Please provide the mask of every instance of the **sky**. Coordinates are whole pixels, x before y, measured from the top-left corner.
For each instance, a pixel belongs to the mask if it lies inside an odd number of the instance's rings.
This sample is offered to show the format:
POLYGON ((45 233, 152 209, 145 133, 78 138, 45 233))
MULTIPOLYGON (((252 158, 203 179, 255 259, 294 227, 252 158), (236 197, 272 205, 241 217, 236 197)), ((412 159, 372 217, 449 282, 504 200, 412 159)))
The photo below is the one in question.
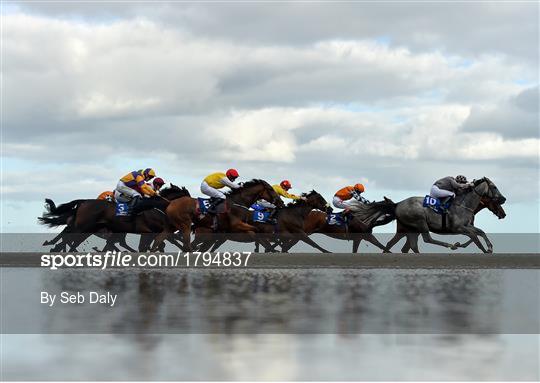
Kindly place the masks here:
MULTIPOLYGON (((359 182, 365 183, 367 199, 379 200, 386 195, 395 201, 428 193, 433 181, 448 175, 464 174, 471 179, 488 176, 506 197, 507 218, 500 220, 487 211, 479 214, 476 225, 489 232, 539 232, 539 4, 535 2, 96 2, 2 2, 2 165, 1 184, 2 232, 40 232, 46 229, 36 224, 46 197, 58 203, 78 198, 93 198, 103 191, 113 189, 118 179, 129 171, 152 166, 165 181, 186 186, 193 195, 200 195, 199 184, 206 175, 233 167, 239 170, 240 181, 261 177, 272 184, 288 178, 293 184, 292 192, 319 191, 329 202, 338 188, 359 182)), ((392 224, 379 231, 394 230, 392 224)))

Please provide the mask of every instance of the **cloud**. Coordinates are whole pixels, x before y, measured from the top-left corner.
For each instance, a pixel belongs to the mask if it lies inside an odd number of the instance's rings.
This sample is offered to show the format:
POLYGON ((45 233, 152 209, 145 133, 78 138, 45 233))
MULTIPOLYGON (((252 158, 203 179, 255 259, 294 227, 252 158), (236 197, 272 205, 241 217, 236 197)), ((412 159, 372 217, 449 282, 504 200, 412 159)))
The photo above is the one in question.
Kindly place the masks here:
POLYGON ((65 199, 94 195, 113 186, 121 175, 131 170, 151 165, 168 180, 185 185, 197 194, 200 181, 207 173, 236 166, 244 179, 264 178, 273 183, 290 178, 298 191, 315 188, 330 198, 340 185, 364 181, 373 200, 384 190, 399 193, 425 193, 434 180, 444 175, 464 173, 471 177, 490 176, 511 200, 537 204, 538 138, 538 71, 537 4, 432 4, 426 3, 254 4, 149 4, 76 3, 54 4, 22 3, 4 13, 4 124, 2 156, 10 161, 25 160, 24 165, 4 169, 3 194, 10 200, 41 200, 45 193, 65 199), (52 181, 51 187, 34 187, 52 181), (523 188, 523 179, 533 186, 523 188))
POLYGON ((537 86, 523 90, 517 95, 510 98, 496 105, 491 105, 486 107, 476 106, 472 108, 469 116, 463 125, 463 130, 473 132, 498 132, 506 137, 515 138, 529 138, 538 137, 540 126, 539 119, 540 107, 538 94, 539 88, 537 86))

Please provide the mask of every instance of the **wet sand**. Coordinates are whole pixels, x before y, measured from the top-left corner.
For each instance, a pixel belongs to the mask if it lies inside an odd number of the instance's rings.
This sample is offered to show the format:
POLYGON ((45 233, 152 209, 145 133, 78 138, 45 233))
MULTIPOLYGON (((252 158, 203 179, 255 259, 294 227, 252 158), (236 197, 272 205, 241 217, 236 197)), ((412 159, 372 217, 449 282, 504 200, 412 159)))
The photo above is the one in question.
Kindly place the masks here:
MULTIPOLYGON (((249 259, 247 268, 355 268, 409 269, 540 269, 540 253, 477 254, 444 253, 430 254, 398 254, 338 253, 324 254, 318 253, 258 254, 253 253, 249 259)), ((39 267, 42 253, 5 252, 0 254, 0 267, 39 267)), ((196 265, 189 268, 223 268, 225 267, 196 265)), ((187 268, 184 264, 173 268, 187 268)), ((141 253, 130 253, 136 258, 141 253)), ((175 255, 178 253, 165 253, 175 255)))

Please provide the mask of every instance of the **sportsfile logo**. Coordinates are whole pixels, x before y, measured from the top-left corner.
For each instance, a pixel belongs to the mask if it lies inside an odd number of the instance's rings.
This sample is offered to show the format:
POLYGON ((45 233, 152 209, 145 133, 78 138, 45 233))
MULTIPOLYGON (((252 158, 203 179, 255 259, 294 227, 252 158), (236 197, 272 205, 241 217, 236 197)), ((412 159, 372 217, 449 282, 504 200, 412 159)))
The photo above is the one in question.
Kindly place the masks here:
POLYGON ((219 252, 215 253, 205 252, 200 252, 169 254, 132 254, 113 251, 108 251, 103 254, 96 253, 76 254, 43 254, 41 257, 41 267, 46 267, 53 271, 59 268, 96 268, 100 269, 130 267, 214 267, 247 267, 251 252, 219 252))

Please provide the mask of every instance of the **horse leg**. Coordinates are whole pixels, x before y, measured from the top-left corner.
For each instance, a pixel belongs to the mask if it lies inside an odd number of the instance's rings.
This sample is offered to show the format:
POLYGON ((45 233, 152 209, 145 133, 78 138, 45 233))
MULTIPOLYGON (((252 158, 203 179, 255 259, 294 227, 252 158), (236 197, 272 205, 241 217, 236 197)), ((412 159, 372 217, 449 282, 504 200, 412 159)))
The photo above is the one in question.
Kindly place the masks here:
POLYGON ((480 241, 478 237, 478 234, 483 235, 484 238, 488 238, 487 237, 483 231, 473 226, 467 226, 463 228, 462 229, 461 233, 469 237, 482 252, 486 253, 490 253, 492 252, 492 247, 491 242, 485 242, 488 244, 488 250, 486 250, 480 241), (491 248, 489 248, 490 244, 491 248))
POLYGON ((352 253, 357 253, 358 251, 359 246, 362 240, 362 238, 355 238, 354 240, 353 238, 352 253))
POLYGON ((156 236, 151 236, 148 234, 141 234, 138 248, 139 252, 145 252, 149 251, 150 247, 151 244, 155 237, 156 236))
MULTIPOLYGON (((406 240, 401 250, 401 253, 405 254, 409 252, 410 249, 411 251, 411 246, 410 241, 408 236, 406 236, 406 240)), ((417 236, 418 238, 418 235, 417 236)))
POLYGON ((129 246, 126 241, 126 235, 118 234, 118 239, 117 243, 120 244, 118 245, 124 248, 130 252, 136 252, 136 250, 129 246))
POLYGON ((456 245, 441 241, 435 239, 430 236, 429 230, 425 232, 421 233, 423 239, 425 243, 428 243, 437 245, 449 248, 452 250, 456 250, 457 246, 456 245))
MULTIPOLYGON (((487 246, 487 250, 483 252, 489 253, 493 253, 493 245, 489 239, 484 231, 476 227, 472 226, 476 232, 476 234, 481 236, 484 240, 485 241, 487 246)), ((483 250, 483 248, 479 248, 482 250, 483 250)))
POLYGON ((371 243, 383 251, 383 253, 390 253, 390 252, 387 248, 387 246, 385 246, 381 243, 378 240, 372 233, 365 233, 359 241, 360 244, 361 239, 365 239, 367 241, 371 243))
POLYGON ((461 244, 458 242, 455 243, 455 247, 456 246, 460 248, 465 248, 469 246, 469 245, 473 243, 473 241, 474 240, 470 239, 468 241, 463 244, 461 244))
POLYGON ((331 253, 331 252, 325 249, 320 246, 310 238, 309 237, 306 233, 301 232, 297 232, 299 233, 296 233, 299 237, 301 241, 305 242, 305 243, 310 245, 320 251, 324 253, 331 253))
POLYGON ((225 238, 221 238, 223 239, 217 239, 213 244, 209 251, 212 252, 216 251, 217 249, 227 241, 225 238))
POLYGON ((404 237, 407 235, 404 233, 396 232, 398 233, 395 233, 394 237, 392 237, 385 247, 388 252, 390 252, 391 248, 404 237))
POLYGON ((45 246, 56 244, 56 242, 57 242, 63 239, 63 235, 70 230, 69 226, 66 226, 60 233, 56 235, 53 239, 44 241, 42 245, 45 246))
MULTIPOLYGON (((407 240, 411 249, 412 249, 414 253, 419 253, 418 243, 419 235, 417 234, 408 234, 407 236, 407 240)), ((408 248, 407 251, 408 253, 408 248)))
MULTIPOLYGON (((182 251, 185 251, 182 243, 174 237, 174 234, 167 239, 173 245, 177 247, 182 251)), ((164 252, 165 250, 165 243, 163 243, 161 249, 160 247, 160 251, 164 252)))

